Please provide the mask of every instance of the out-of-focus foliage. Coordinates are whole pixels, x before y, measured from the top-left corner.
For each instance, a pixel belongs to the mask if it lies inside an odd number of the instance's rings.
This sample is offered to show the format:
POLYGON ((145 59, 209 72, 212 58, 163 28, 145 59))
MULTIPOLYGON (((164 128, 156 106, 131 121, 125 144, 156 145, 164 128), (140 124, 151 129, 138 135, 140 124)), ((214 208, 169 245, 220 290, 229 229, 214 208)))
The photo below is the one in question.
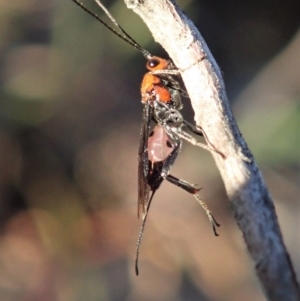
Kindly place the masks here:
MULTIPOLYGON (((130 300, 178 300, 259 301, 264 299, 258 285, 240 233, 232 217, 221 180, 209 154, 186 145, 172 170, 173 174, 204 187, 201 193, 221 225, 219 238, 214 237, 204 212, 192 197, 166 183, 154 198, 141 249, 139 278, 134 275, 135 246, 140 224, 136 217, 137 189, 137 151, 139 140, 139 126, 142 107, 140 102, 139 87, 145 63, 141 54, 117 38, 68 0, 53 1, 35 0, 15 1, 5 0, 1 2, 0 27, 0 222, 0 299, 5 301, 46 300, 106 300, 111 301, 130 300)), ((284 237, 297 272, 300 266, 299 207, 299 155, 300 41, 299 26, 300 4, 298 0, 284 1, 190 1, 179 2, 202 33, 223 71, 229 97, 242 132, 259 163, 274 199, 284 237)), ((154 42, 141 20, 125 7, 122 1, 106 1, 107 6, 116 18, 141 45, 158 55, 165 55, 154 42)), ((100 11, 90 0, 86 3, 94 11, 100 11)), ((186 117, 193 121, 186 102, 186 117)))

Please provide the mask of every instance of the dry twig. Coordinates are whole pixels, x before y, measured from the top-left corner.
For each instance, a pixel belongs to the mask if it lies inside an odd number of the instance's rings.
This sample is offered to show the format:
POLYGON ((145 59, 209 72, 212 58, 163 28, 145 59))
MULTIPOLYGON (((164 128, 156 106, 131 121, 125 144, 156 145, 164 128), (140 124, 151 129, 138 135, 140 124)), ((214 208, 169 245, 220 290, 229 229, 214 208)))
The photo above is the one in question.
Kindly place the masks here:
POLYGON ((181 74, 194 108, 196 123, 204 129, 211 143, 226 156, 226 160, 218 154, 212 153, 223 179, 228 196, 231 202, 235 217, 255 265, 255 269, 268 300, 277 301, 300 301, 299 286, 293 268, 280 231, 273 202, 251 153, 248 148, 237 126, 228 102, 222 77, 219 69, 207 46, 199 32, 187 17, 180 10, 173 1, 165 0, 125 0, 127 6, 135 11, 146 23, 153 35, 154 39, 164 47, 178 68, 182 70, 181 74))

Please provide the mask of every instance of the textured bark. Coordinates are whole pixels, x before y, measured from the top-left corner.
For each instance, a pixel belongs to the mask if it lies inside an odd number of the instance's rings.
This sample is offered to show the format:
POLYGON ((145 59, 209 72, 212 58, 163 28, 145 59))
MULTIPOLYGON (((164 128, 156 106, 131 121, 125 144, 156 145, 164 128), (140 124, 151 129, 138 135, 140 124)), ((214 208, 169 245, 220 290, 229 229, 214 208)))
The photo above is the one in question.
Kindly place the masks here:
POLYGON ((226 160, 217 154, 212 154, 223 179, 228 196, 231 202, 235 218, 242 233, 250 254, 254 262, 255 268, 266 296, 268 300, 277 301, 293 301, 300 300, 299 286, 287 251, 283 241, 272 199, 267 189, 260 172, 238 128, 227 100, 224 84, 220 71, 206 44, 198 31, 191 22, 180 10, 175 3, 167 0, 125 0, 127 6, 135 11, 146 23, 153 35, 154 39, 164 47, 175 64, 180 69, 183 80, 190 97, 195 114, 195 120, 205 131, 211 143, 226 156, 226 160))

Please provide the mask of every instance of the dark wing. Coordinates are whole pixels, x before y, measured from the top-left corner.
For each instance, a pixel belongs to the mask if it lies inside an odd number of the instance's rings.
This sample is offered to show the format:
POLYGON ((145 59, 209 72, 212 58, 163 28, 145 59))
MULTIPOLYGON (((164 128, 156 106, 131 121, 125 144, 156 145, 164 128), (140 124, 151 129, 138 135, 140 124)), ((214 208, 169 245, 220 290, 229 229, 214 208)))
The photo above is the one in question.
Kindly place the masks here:
POLYGON ((149 104, 145 104, 143 111, 142 124, 140 132, 140 142, 138 156, 138 219, 142 215, 143 219, 146 213, 149 201, 149 196, 150 188, 148 184, 149 169, 148 146, 148 142, 150 127, 150 123, 152 115, 152 108, 149 104))

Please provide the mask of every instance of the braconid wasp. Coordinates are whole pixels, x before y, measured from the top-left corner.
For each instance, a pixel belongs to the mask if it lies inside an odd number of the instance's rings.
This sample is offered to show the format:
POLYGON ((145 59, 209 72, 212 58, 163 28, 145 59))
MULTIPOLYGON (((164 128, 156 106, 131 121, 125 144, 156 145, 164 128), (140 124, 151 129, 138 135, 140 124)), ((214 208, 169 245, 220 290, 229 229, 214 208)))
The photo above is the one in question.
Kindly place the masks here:
POLYGON ((95 0, 100 7, 120 31, 113 28, 104 21, 96 14, 87 9, 83 4, 76 0, 71 0, 95 18, 113 33, 138 50, 144 55, 147 60, 146 67, 148 71, 143 78, 141 86, 141 100, 144 105, 142 123, 140 134, 140 143, 138 157, 138 217, 142 216, 142 224, 137 244, 135 266, 136 275, 139 274, 138 266, 139 250, 147 217, 152 200, 155 193, 165 179, 166 180, 193 195, 200 204, 206 213, 211 224, 215 235, 218 236, 216 228, 220 226, 216 221, 205 203, 201 198, 199 194, 200 189, 193 185, 170 174, 170 170, 176 159, 182 147, 183 139, 192 144, 217 153, 224 157, 209 141, 204 131, 201 127, 193 125, 185 120, 180 112, 182 108, 181 96, 187 96, 186 92, 182 90, 179 83, 173 76, 180 76, 179 71, 175 66, 172 61, 151 55, 148 51, 141 47, 118 23, 99 0, 95 0), (201 136, 206 139, 207 144, 200 142, 183 128, 186 128, 195 135, 201 136), (151 120, 156 124, 152 131, 150 131, 150 126, 151 120))

